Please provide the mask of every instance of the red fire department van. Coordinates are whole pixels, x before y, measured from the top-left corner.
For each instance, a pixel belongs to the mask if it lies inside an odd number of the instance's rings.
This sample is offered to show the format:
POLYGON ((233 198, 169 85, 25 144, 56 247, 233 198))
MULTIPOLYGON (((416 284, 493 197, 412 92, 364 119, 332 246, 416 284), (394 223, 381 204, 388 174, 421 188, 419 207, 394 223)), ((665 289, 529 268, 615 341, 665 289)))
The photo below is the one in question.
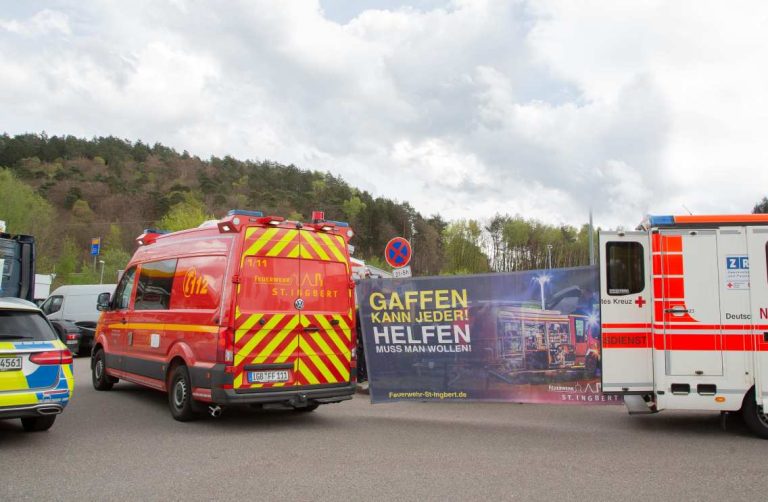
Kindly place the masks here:
POLYGON ((167 392, 171 413, 178 421, 190 420, 206 407, 216 417, 224 405, 279 403, 301 411, 312 411, 320 405, 350 399, 355 389, 356 367, 355 352, 354 295, 347 244, 353 233, 345 223, 325 221, 321 212, 313 213, 313 222, 304 224, 256 212, 233 210, 223 219, 188 230, 166 234, 148 229, 137 240, 139 245, 112 297, 107 293, 98 298, 101 312, 91 360, 93 386, 98 390, 108 390, 120 379, 167 392))
POLYGON ((689 410, 740 411, 747 425, 760 437, 768 437, 768 257, 768 214, 716 216, 651 216, 634 232, 601 232, 599 236, 602 339, 602 392, 622 394, 630 413, 651 413, 666 409, 689 410))

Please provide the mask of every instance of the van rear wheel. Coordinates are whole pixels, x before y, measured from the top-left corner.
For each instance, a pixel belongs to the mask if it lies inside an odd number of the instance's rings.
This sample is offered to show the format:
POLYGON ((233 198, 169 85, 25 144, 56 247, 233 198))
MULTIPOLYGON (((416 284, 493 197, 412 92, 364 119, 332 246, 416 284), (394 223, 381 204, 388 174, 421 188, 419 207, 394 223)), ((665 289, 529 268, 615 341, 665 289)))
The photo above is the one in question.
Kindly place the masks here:
POLYGON ((741 410, 742 417, 745 423, 750 430, 758 436, 764 439, 768 439, 768 416, 765 415, 765 411, 763 405, 757 405, 754 386, 745 396, 741 410))
POLYGON ((109 376, 106 371, 105 355, 103 350, 99 349, 93 356, 92 365, 92 382, 95 389, 99 391, 104 391, 111 390, 113 386, 118 380, 109 376))
POLYGON ((179 365, 174 368, 172 373, 168 390, 169 405, 173 418, 182 422, 194 420, 198 417, 197 407, 192 397, 192 386, 187 367, 183 365, 179 365))

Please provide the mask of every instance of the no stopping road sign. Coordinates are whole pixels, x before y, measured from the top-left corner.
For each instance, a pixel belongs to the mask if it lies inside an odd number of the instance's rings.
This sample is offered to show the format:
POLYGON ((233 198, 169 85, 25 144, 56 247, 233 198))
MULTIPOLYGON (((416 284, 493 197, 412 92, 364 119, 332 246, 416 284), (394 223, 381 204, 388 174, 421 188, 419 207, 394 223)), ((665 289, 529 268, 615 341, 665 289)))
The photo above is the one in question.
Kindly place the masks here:
POLYGON ((412 251, 410 243, 405 239, 401 237, 395 237, 388 242, 385 248, 385 259, 388 264, 394 268, 400 268, 406 266, 410 262, 412 251))

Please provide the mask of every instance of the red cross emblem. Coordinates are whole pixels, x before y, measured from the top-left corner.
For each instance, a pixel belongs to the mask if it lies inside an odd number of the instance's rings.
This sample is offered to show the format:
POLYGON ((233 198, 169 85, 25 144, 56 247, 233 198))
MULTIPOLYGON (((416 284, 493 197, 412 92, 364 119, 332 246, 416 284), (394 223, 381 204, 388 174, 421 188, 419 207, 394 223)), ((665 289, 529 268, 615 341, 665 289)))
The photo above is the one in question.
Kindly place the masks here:
POLYGON ((642 296, 640 296, 635 300, 635 304, 638 305, 639 308, 642 308, 647 302, 648 301, 644 300, 642 296))

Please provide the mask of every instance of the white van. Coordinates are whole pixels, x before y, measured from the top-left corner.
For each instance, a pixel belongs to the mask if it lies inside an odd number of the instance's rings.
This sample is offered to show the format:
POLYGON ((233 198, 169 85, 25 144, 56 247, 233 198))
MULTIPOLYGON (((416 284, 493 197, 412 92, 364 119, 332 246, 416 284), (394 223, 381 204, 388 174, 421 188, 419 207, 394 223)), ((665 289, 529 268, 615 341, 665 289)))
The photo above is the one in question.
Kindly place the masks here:
POLYGON ((62 286, 55 289, 42 305, 41 308, 50 321, 58 320, 85 321, 97 322, 100 314, 96 307, 97 296, 103 292, 113 293, 115 289, 116 284, 98 284, 96 285, 78 285, 62 286))
POLYGON ((94 336, 94 332, 100 313, 96 307, 98 295, 102 293, 114 293, 116 284, 97 284, 95 285, 77 285, 63 286, 56 288, 40 307, 43 312, 52 323, 60 338, 75 355, 89 355, 94 336))

